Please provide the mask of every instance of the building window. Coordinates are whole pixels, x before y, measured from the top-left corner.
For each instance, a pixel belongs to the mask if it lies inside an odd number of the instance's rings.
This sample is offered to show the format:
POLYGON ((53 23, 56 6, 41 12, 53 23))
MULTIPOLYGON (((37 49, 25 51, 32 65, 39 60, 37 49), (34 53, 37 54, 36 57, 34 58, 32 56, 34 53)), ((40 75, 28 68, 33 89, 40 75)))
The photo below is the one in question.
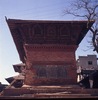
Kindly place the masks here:
POLYGON ((32 67, 36 70, 37 77, 46 77, 47 75, 46 74, 46 70, 45 66, 40 65, 36 65, 32 67))
POLYGON ((57 67, 57 77, 61 78, 65 78, 67 75, 66 69, 65 66, 61 66, 57 67))
POLYGON ((66 78, 67 76, 67 74, 66 67, 62 65, 36 65, 32 67, 36 70, 37 76, 37 77, 42 78, 42 77, 53 78, 66 78))
POLYGON ((46 68, 43 66, 40 67, 40 65, 37 71, 37 76, 40 77, 46 77, 46 68))
POLYGON ((94 63, 92 61, 88 61, 88 65, 92 65, 94 63))

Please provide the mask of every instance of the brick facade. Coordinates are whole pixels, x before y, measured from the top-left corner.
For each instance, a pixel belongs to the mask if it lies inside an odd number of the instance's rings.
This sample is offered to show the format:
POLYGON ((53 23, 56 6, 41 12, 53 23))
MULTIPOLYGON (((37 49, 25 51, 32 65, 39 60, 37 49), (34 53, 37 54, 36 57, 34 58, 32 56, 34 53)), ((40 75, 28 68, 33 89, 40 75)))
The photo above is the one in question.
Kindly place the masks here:
MULTIPOLYGON (((60 85, 71 84, 75 84, 76 82, 76 73, 75 56, 75 51, 77 47, 75 46, 69 46, 65 45, 67 46, 49 45, 51 46, 41 45, 42 46, 38 45, 35 46, 31 45, 25 45, 25 51, 27 55, 26 54, 27 58, 27 61, 26 59, 27 63, 28 69, 25 82, 27 83, 25 84, 34 85, 55 85, 62 84, 60 85), (60 66, 59 69, 61 66, 64 67, 65 65, 65 69, 63 68, 63 70, 61 71, 66 70, 66 74, 67 73, 64 77, 38 77, 36 73, 37 73, 37 70, 32 66, 40 66, 41 68, 42 64, 44 66, 48 65, 50 68, 51 64, 54 68, 56 66, 60 66)), ((49 70, 53 71, 52 69, 49 70)), ((46 73, 48 73, 47 70, 46 73)), ((49 75, 51 76, 51 74, 49 75)))

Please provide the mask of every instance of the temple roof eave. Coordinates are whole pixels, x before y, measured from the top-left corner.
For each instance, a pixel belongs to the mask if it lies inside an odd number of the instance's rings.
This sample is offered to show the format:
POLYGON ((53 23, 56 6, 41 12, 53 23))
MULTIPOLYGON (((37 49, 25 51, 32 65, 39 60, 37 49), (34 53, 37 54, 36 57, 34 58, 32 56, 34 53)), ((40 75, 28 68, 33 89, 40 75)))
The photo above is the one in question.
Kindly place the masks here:
MULTIPOLYGON (((81 30, 81 34, 80 32, 78 37, 77 38, 77 42, 73 45, 77 45, 77 47, 82 40, 88 31, 90 29, 85 27, 87 27, 87 21, 83 20, 85 21, 59 21, 45 20, 25 20, 11 19, 10 19, 5 20, 7 21, 9 27, 14 41, 20 57, 20 59, 24 64, 26 55, 24 49, 24 47, 25 41, 22 39, 25 39, 24 35, 21 35, 21 37, 16 34, 19 34, 19 31, 17 30, 19 26, 19 24, 24 24, 22 25, 26 24, 30 24, 35 23, 36 24, 41 23, 45 24, 50 23, 60 24, 60 23, 64 24, 68 23, 66 24, 70 23, 70 25, 74 25, 74 23, 79 24, 77 25, 81 25, 81 23, 84 30, 82 32, 81 30)), ((90 23, 90 27, 93 25, 94 21, 91 21, 90 23)), ((77 30, 77 27, 76 28, 77 30)))

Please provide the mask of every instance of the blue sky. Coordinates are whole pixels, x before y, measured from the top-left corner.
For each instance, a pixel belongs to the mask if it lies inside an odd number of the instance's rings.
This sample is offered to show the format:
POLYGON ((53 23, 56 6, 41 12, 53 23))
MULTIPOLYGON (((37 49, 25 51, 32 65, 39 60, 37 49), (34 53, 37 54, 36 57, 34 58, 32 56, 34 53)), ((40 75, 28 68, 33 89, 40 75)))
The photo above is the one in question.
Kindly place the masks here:
MULTIPOLYGON (((64 13, 63 12, 65 8, 69 7, 70 2, 75 1, 73 0, 0 0, 0 82, 4 83, 4 84, 8 83, 5 81, 5 78, 7 78, 18 74, 14 72, 13 65, 16 64, 21 63, 19 56, 12 38, 11 34, 5 19, 5 15, 7 18, 16 19, 39 20, 77 20, 74 17, 70 16, 67 15, 63 16, 64 13)), ((90 54, 96 54, 96 52, 92 52, 94 51, 91 49, 87 50, 88 48, 87 46, 89 45, 87 41, 89 40, 89 32, 80 44, 75 54, 76 54, 76 58, 77 60, 78 56, 82 56, 90 54)))

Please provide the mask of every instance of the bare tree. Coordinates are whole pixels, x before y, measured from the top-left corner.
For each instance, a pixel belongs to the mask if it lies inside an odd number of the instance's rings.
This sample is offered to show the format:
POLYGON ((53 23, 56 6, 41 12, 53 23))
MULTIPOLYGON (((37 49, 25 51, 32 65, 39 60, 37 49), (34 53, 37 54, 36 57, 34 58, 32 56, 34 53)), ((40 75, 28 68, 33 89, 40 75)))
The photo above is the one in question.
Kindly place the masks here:
POLYGON ((88 20, 87 27, 88 29, 89 25, 89 22, 93 20, 95 21, 92 27, 90 27, 90 31, 92 34, 92 43, 94 48, 94 52, 95 50, 98 54, 98 0, 76 0, 74 1, 70 4, 70 8, 68 10, 68 8, 64 10, 64 14, 70 14, 76 17, 78 17, 88 20))

